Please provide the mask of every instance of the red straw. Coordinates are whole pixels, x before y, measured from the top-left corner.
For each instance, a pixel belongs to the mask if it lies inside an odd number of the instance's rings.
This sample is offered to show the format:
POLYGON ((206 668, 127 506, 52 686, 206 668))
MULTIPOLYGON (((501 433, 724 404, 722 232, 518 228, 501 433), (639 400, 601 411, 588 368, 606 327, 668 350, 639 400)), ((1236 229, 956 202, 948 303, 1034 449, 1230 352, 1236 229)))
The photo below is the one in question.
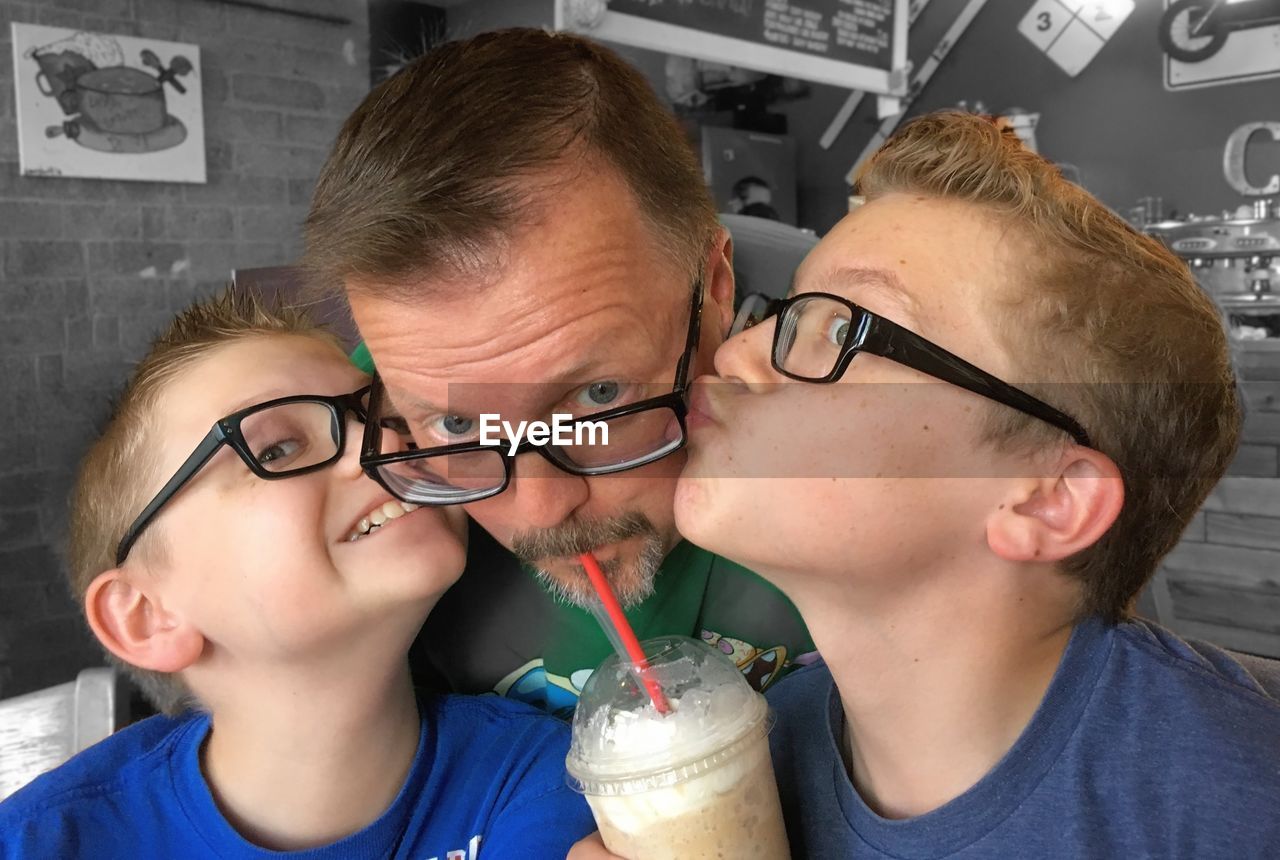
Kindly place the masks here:
POLYGON ((649 666, 643 650, 610 585, 593 554, 589 551, 581 554, 579 558, 597 595, 625 650, 625 654, 637 668, 639 677, 657 711, 664 715, 670 712, 670 707, 658 684, 649 674, 649 666))

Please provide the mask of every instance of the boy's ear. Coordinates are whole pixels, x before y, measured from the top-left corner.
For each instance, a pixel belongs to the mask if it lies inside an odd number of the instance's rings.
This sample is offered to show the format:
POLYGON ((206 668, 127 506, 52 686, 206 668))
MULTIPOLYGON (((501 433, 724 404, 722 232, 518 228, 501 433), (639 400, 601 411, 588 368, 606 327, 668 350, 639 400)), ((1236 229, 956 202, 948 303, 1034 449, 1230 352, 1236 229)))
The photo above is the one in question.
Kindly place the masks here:
POLYGON ((1114 523, 1123 505, 1124 489, 1119 469, 1110 458, 1095 450, 1077 447, 1070 450, 1054 475, 1020 483, 987 521, 987 543, 995 555, 1010 561, 1056 562, 1082 551, 1098 541, 1114 523))
POLYGON ((101 573, 91 584, 85 597, 85 614, 91 629, 105 648, 122 661, 140 668, 163 673, 174 673, 188 668, 200 655, 204 646, 204 636, 179 614, 166 610, 150 590, 140 586, 120 568, 101 573))
POLYGON ((735 279, 733 267, 733 245, 731 236, 728 230, 722 226, 718 229, 713 240, 706 270, 706 286, 708 302, 704 301, 704 314, 713 309, 716 315, 716 322, 721 333, 721 339, 726 338, 734 320, 735 279))

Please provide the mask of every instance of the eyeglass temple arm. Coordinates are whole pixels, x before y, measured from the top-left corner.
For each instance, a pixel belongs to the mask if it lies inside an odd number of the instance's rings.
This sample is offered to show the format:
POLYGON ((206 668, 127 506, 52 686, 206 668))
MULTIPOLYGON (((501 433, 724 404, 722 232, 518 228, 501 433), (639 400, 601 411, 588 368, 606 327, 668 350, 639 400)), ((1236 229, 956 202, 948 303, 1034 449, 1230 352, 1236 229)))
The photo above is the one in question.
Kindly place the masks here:
POLYGON ((156 514, 208 461, 228 437, 220 423, 212 428, 173 476, 155 496, 130 527, 118 546, 116 556, 116 565, 120 566, 145 527, 156 514))
POLYGON ((694 293, 691 303, 690 322, 683 351, 677 367, 674 385, 675 390, 682 393, 688 388, 688 379, 689 367, 694 358, 694 349, 698 341, 703 300, 704 280, 700 277, 694 288, 694 293))
POLYGON ((1004 381, 903 327, 874 315, 863 342, 867 351, 884 355, 940 379, 1030 415, 1055 426, 1072 436, 1075 442, 1084 447, 1092 447, 1088 434, 1076 420, 1056 408, 1004 381))

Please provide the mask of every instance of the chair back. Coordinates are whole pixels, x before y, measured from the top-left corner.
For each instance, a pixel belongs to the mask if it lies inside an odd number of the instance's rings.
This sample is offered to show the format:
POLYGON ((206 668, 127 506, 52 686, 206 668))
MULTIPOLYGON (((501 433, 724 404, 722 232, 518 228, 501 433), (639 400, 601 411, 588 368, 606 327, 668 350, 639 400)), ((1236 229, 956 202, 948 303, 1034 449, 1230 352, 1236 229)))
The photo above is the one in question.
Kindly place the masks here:
POLYGON ((0 701, 0 800, 5 799, 39 775, 60 765, 78 752, 105 738, 122 725, 126 701, 116 671, 110 668, 93 668, 82 670, 74 681, 0 701))

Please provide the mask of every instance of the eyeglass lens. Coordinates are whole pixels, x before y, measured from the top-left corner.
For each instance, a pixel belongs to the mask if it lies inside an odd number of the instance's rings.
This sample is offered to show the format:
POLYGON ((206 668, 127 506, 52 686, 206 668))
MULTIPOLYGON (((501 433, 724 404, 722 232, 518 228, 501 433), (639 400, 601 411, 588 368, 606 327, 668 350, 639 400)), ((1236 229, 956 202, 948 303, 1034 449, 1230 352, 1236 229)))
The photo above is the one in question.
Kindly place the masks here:
POLYGON ((240 432, 256 462, 266 471, 282 474, 315 466, 334 458, 338 451, 341 418, 335 409, 323 402, 301 401, 279 405, 256 411, 240 420, 240 432))
POLYGON ((821 297, 806 297, 793 302, 787 307, 778 323, 775 357, 776 364, 785 372, 802 378, 821 379, 832 373, 839 360, 843 345, 852 332, 852 313, 848 306, 836 301, 821 297))
MULTIPOLYGON (((656 459, 680 447, 683 441, 683 430, 675 410, 662 406, 599 421, 588 416, 579 422, 563 425, 559 431, 567 443, 558 446, 554 437, 546 451, 552 459, 572 469, 618 471, 656 459)), ((378 471, 396 493, 412 502, 466 501, 501 488, 506 478, 506 454, 510 444, 504 443, 485 449, 378 464, 378 471)), ((380 414, 377 419, 383 433, 400 433, 404 450, 413 448, 405 421, 394 415, 380 414)))

